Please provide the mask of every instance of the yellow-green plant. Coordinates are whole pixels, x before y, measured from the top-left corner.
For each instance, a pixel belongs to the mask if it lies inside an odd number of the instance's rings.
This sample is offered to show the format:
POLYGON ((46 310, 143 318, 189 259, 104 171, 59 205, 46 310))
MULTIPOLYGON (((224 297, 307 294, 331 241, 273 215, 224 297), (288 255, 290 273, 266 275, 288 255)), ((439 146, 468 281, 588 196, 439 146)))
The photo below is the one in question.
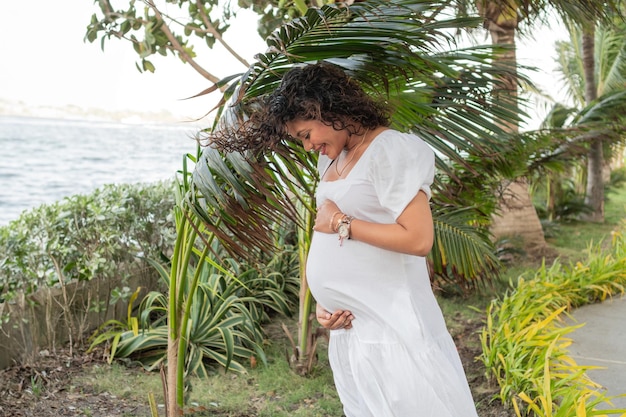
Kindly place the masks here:
POLYGON ((95 346, 110 340, 111 342, 108 363, 111 364, 113 359, 115 356, 120 339, 125 331, 131 332, 135 336, 139 334, 139 321, 137 317, 133 315, 133 311, 134 303, 141 291, 141 287, 138 287, 132 294, 128 301, 126 322, 115 319, 108 320, 97 329, 91 338, 91 344, 88 351, 92 350, 95 346))
POLYGON ((564 317, 570 309, 589 303, 603 300, 615 293, 623 293, 626 282, 626 243, 622 234, 618 232, 613 235, 612 250, 609 254, 603 251, 601 244, 589 247, 589 256, 585 263, 580 262, 567 267, 557 260, 548 268, 544 263, 531 280, 520 277, 516 289, 488 305, 486 322, 481 335, 482 353, 481 358, 490 376, 496 379, 500 387, 500 397, 503 402, 511 402, 518 416, 531 415, 543 417, 590 416, 626 413, 626 410, 608 409, 598 410, 597 406, 602 403, 610 403, 611 398, 607 397, 599 385, 588 378, 586 372, 593 367, 579 365, 567 353, 572 340, 565 336, 582 325, 567 325, 564 317))

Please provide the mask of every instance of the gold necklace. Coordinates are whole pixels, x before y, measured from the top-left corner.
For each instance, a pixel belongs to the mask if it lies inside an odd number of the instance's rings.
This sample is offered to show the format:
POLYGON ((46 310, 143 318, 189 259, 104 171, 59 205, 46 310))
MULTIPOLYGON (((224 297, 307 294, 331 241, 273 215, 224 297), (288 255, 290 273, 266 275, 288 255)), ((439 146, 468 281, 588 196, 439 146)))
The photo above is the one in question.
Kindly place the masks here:
POLYGON ((339 163, 339 158, 337 158, 335 165, 335 169, 338 176, 341 177, 342 174, 345 170, 350 164, 354 158, 359 147, 364 143, 365 139, 366 136, 369 131, 369 128, 368 128, 362 138, 361 142, 352 150, 352 154, 350 158, 341 170, 340 171, 338 167, 339 163))

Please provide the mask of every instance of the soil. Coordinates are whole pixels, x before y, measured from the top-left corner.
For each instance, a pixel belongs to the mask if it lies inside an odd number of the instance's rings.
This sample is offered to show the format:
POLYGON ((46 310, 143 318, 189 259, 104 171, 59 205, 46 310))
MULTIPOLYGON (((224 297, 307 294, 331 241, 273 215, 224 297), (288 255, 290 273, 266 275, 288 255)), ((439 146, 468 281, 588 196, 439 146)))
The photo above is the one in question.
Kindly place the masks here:
POLYGON ((456 324, 451 330, 458 351, 463 364, 473 397, 476 404, 479 417, 515 417, 516 415, 512 407, 502 404, 498 397, 500 389, 496 382, 487 378, 486 374, 486 370, 482 362, 477 359, 482 354, 479 338, 479 334, 483 326, 482 322, 478 320, 471 321, 466 319, 461 314, 451 319, 456 324))
MULTIPOLYGON (((52 355, 44 351, 34 364, 17 366, 0 371, 0 417, 57 417, 62 416, 115 417, 150 416, 148 404, 139 404, 131 399, 119 398, 107 393, 98 393, 91 387, 83 385, 77 388, 72 384, 75 377, 88 373, 93 366, 107 366, 103 359, 104 355, 96 350, 89 353, 74 350, 73 355, 69 355, 69 350, 63 350, 52 355)), ((454 324, 452 333, 458 348, 479 413, 479 417, 514 417, 515 414, 511 408, 503 406, 495 397, 498 392, 498 387, 486 380, 483 364, 475 359, 480 355, 480 345, 478 341, 478 332, 482 325, 479 321, 467 321, 460 316, 451 318, 454 324)), ((232 417, 254 417, 248 414, 235 416, 228 414, 232 417)), ((200 412, 190 414, 195 416, 208 415, 200 412)), ((145 372, 139 368, 133 368, 132 372, 145 372)))
POLYGON ((107 393, 96 393, 90 386, 73 387, 74 378, 89 371, 89 368, 99 365, 106 365, 102 353, 95 350, 89 353, 82 351, 69 354, 68 348, 51 355, 44 350, 34 364, 16 366, 0 371, 0 417, 47 417, 74 416, 129 417, 139 415, 150 415, 147 407, 139 410, 136 401, 119 398, 107 393))

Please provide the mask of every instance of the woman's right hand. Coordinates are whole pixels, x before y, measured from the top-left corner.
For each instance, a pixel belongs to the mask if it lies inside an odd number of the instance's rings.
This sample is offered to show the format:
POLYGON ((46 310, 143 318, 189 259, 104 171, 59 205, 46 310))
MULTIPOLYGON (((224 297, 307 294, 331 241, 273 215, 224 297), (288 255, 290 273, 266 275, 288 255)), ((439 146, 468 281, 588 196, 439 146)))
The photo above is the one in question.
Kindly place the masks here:
POLYGON ((326 310, 318 303, 316 306, 316 317, 321 326, 327 329, 331 330, 344 329, 348 329, 352 328, 352 321, 354 317, 350 311, 346 310, 336 310, 333 314, 326 310))

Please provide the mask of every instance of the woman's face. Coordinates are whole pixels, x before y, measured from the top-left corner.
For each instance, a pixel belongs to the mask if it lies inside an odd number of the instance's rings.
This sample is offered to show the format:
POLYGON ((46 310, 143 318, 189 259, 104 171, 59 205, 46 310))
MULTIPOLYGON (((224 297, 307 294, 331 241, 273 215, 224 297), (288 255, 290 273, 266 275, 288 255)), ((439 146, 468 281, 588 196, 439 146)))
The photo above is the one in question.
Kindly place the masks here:
POLYGON ((347 145, 349 137, 348 129, 336 130, 331 126, 324 123, 318 120, 307 120, 297 119, 286 123, 287 132, 294 138, 299 139, 302 143, 305 150, 318 152, 322 155, 326 155, 331 159, 336 159, 347 145))

